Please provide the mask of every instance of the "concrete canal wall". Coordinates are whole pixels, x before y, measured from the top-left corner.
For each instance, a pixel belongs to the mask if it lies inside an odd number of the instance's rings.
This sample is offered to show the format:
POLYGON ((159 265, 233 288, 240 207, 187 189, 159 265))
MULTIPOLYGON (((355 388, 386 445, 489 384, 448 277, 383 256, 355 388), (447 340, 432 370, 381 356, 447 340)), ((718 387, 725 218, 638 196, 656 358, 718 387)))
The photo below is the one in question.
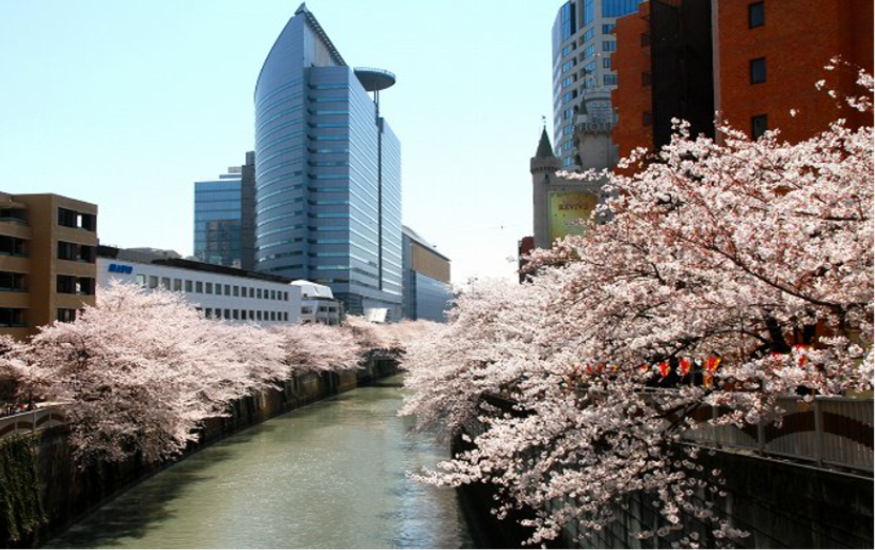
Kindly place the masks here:
MULTIPOLYGON (((4 509, 0 501, 0 544, 8 548, 29 548, 42 544, 88 513, 142 480, 162 470, 176 461, 157 464, 146 464, 138 457, 119 463, 96 463, 81 470, 73 460, 67 426, 60 425, 24 436, 31 440, 35 466, 32 483, 18 483, 13 486, 4 487, 4 479, 18 476, 4 476, 4 469, 11 473, 16 464, 0 452, 0 491, 20 493, 3 495, 10 504, 4 509), (45 520, 39 527, 29 532, 14 527, 12 522, 22 526, 41 514, 45 520), (41 504, 41 512, 34 504, 41 504), (11 535, 19 530, 17 538, 11 535)), ((188 447, 180 460, 225 437, 271 418, 325 398, 363 386, 396 372, 396 363, 390 359, 370 360, 364 369, 337 373, 309 373, 286 380, 281 389, 273 389, 243 398, 232 404, 227 417, 209 419, 203 427, 199 442, 188 447)), ((0 446, 7 442, 0 440, 0 446)))

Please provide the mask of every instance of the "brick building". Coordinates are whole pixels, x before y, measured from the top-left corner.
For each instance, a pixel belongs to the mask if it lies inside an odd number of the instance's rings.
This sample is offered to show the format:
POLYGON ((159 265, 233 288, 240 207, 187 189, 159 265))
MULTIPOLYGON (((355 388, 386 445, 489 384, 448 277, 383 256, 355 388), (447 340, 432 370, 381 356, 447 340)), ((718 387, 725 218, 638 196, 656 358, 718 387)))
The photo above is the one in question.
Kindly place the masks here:
POLYGON ((613 136, 622 159, 638 146, 658 148, 668 142, 671 117, 693 120, 693 132, 714 135, 709 113, 717 112, 719 120, 756 137, 768 129, 780 128, 784 139, 794 142, 813 136, 841 116, 856 126, 873 123, 871 114, 858 113, 814 87, 817 80, 826 80, 826 89, 834 89, 841 95, 859 95, 861 90, 855 85, 856 71, 842 66, 831 72, 823 69, 837 55, 853 66, 873 71, 873 1, 867 0, 652 0, 639 6, 638 12, 616 20, 617 50, 614 54, 618 85, 611 98, 619 113, 613 136), (709 72, 712 85, 708 91, 705 77, 709 72), (701 31, 707 26, 710 39, 701 31))

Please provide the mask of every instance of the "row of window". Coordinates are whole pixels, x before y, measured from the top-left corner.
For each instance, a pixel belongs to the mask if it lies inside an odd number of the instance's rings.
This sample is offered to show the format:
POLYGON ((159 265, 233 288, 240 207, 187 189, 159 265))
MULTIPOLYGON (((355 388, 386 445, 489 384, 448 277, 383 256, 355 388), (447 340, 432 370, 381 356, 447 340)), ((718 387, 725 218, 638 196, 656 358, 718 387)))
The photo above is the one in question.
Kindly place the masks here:
POLYGON ((199 311, 203 311, 206 318, 211 319, 216 319, 252 321, 289 321, 289 315, 287 311, 274 311, 248 310, 213 308, 198 308, 199 311))
POLYGON ((63 260, 90 263, 94 263, 96 259, 96 248, 92 246, 76 244, 62 241, 58 241, 57 250, 57 258, 63 260))
POLYGON ((77 212, 63 207, 58 207, 58 216, 57 223, 61 226, 81 229, 92 232, 96 231, 96 226, 97 220, 96 215, 77 212))
POLYGON ((58 275, 56 281, 56 288, 58 293, 67 294, 72 294, 90 296, 94 295, 96 287, 95 279, 87 277, 79 277, 67 275, 58 275))
POLYGON ((162 288, 180 292, 230 296, 278 301, 289 301, 289 295, 288 291, 283 291, 209 282, 186 280, 176 278, 162 277, 140 274, 136 278, 137 284, 152 289, 162 288))

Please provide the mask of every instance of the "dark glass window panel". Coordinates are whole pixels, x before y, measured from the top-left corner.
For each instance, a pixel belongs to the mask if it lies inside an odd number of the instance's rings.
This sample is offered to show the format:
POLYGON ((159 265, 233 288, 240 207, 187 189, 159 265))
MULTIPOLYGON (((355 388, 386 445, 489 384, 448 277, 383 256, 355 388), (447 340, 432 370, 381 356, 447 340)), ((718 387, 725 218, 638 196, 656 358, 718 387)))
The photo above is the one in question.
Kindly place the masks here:
POLYGON ((766 81, 766 59, 762 57, 750 61, 750 82, 753 84, 758 83, 762 83, 766 81))
POLYGON ((756 140, 760 138, 768 129, 768 122, 767 115, 760 115, 752 117, 751 122, 751 131, 752 139, 756 140))
POLYGON ((764 2, 757 2, 748 6, 749 16, 749 28, 753 28, 763 26, 765 22, 764 2))

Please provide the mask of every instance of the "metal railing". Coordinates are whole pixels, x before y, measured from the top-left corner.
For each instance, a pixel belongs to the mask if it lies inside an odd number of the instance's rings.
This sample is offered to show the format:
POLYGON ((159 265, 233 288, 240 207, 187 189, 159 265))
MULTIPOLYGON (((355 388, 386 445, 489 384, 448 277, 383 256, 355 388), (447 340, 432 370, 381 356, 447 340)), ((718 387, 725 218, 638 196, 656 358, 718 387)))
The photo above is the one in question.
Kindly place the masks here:
POLYGON ((62 425, 67 423, 66 415, 61 407, 57 406, 50 406, 33 409, 34 410, 3 417, 0 417, 0 439, 16 435, 22 435, 34 433, 36 431, 62 425))
MULTIPOLYGON (((715 425, 710 422, 725 412, 709 406, 702 406, 690 415, 699 422, 698 428, 685 432, 683 440, 702 446, 721 449, 749 450, 757 455, 787 458, 824 467, 839 467, 872 474, 873 467, 873 400, 843 397, 818 397, 809 403, 797 396, 778 397, 778 405, 784 412, 780 425, 773 422, 761 422, 757 424, 747 424, 740 428, 732 425, 715 425)), ((490 394, 483 397, 484 401, 512 414, 528 414, 514 408, 516 402, 507 396, 490 394)), ((472 423, 466 426, 470 436, 476 436, 483 432, 483 426, 472 423)), ((651 393, 672 390, 655 390, 651 393)))
MULTIPOLYGON (((746 449, 763 456, 775 456, 813 463, 819 466, 835 466, 869 472, 873 472, 873 400, 836 397, 819 397, 810 403, 796 397, 789 396, 778 399, 778 404, 785 412, 780 426, 773 423, 761 422, 757 425, 748 425, 741 428, 729 425, 714 426, 703 423, 700 427, 684 435, 686 440, 705 446, 728 449, 746 449)), ((717 409, 710 409, 712 418, 717 418, 717 409)))

